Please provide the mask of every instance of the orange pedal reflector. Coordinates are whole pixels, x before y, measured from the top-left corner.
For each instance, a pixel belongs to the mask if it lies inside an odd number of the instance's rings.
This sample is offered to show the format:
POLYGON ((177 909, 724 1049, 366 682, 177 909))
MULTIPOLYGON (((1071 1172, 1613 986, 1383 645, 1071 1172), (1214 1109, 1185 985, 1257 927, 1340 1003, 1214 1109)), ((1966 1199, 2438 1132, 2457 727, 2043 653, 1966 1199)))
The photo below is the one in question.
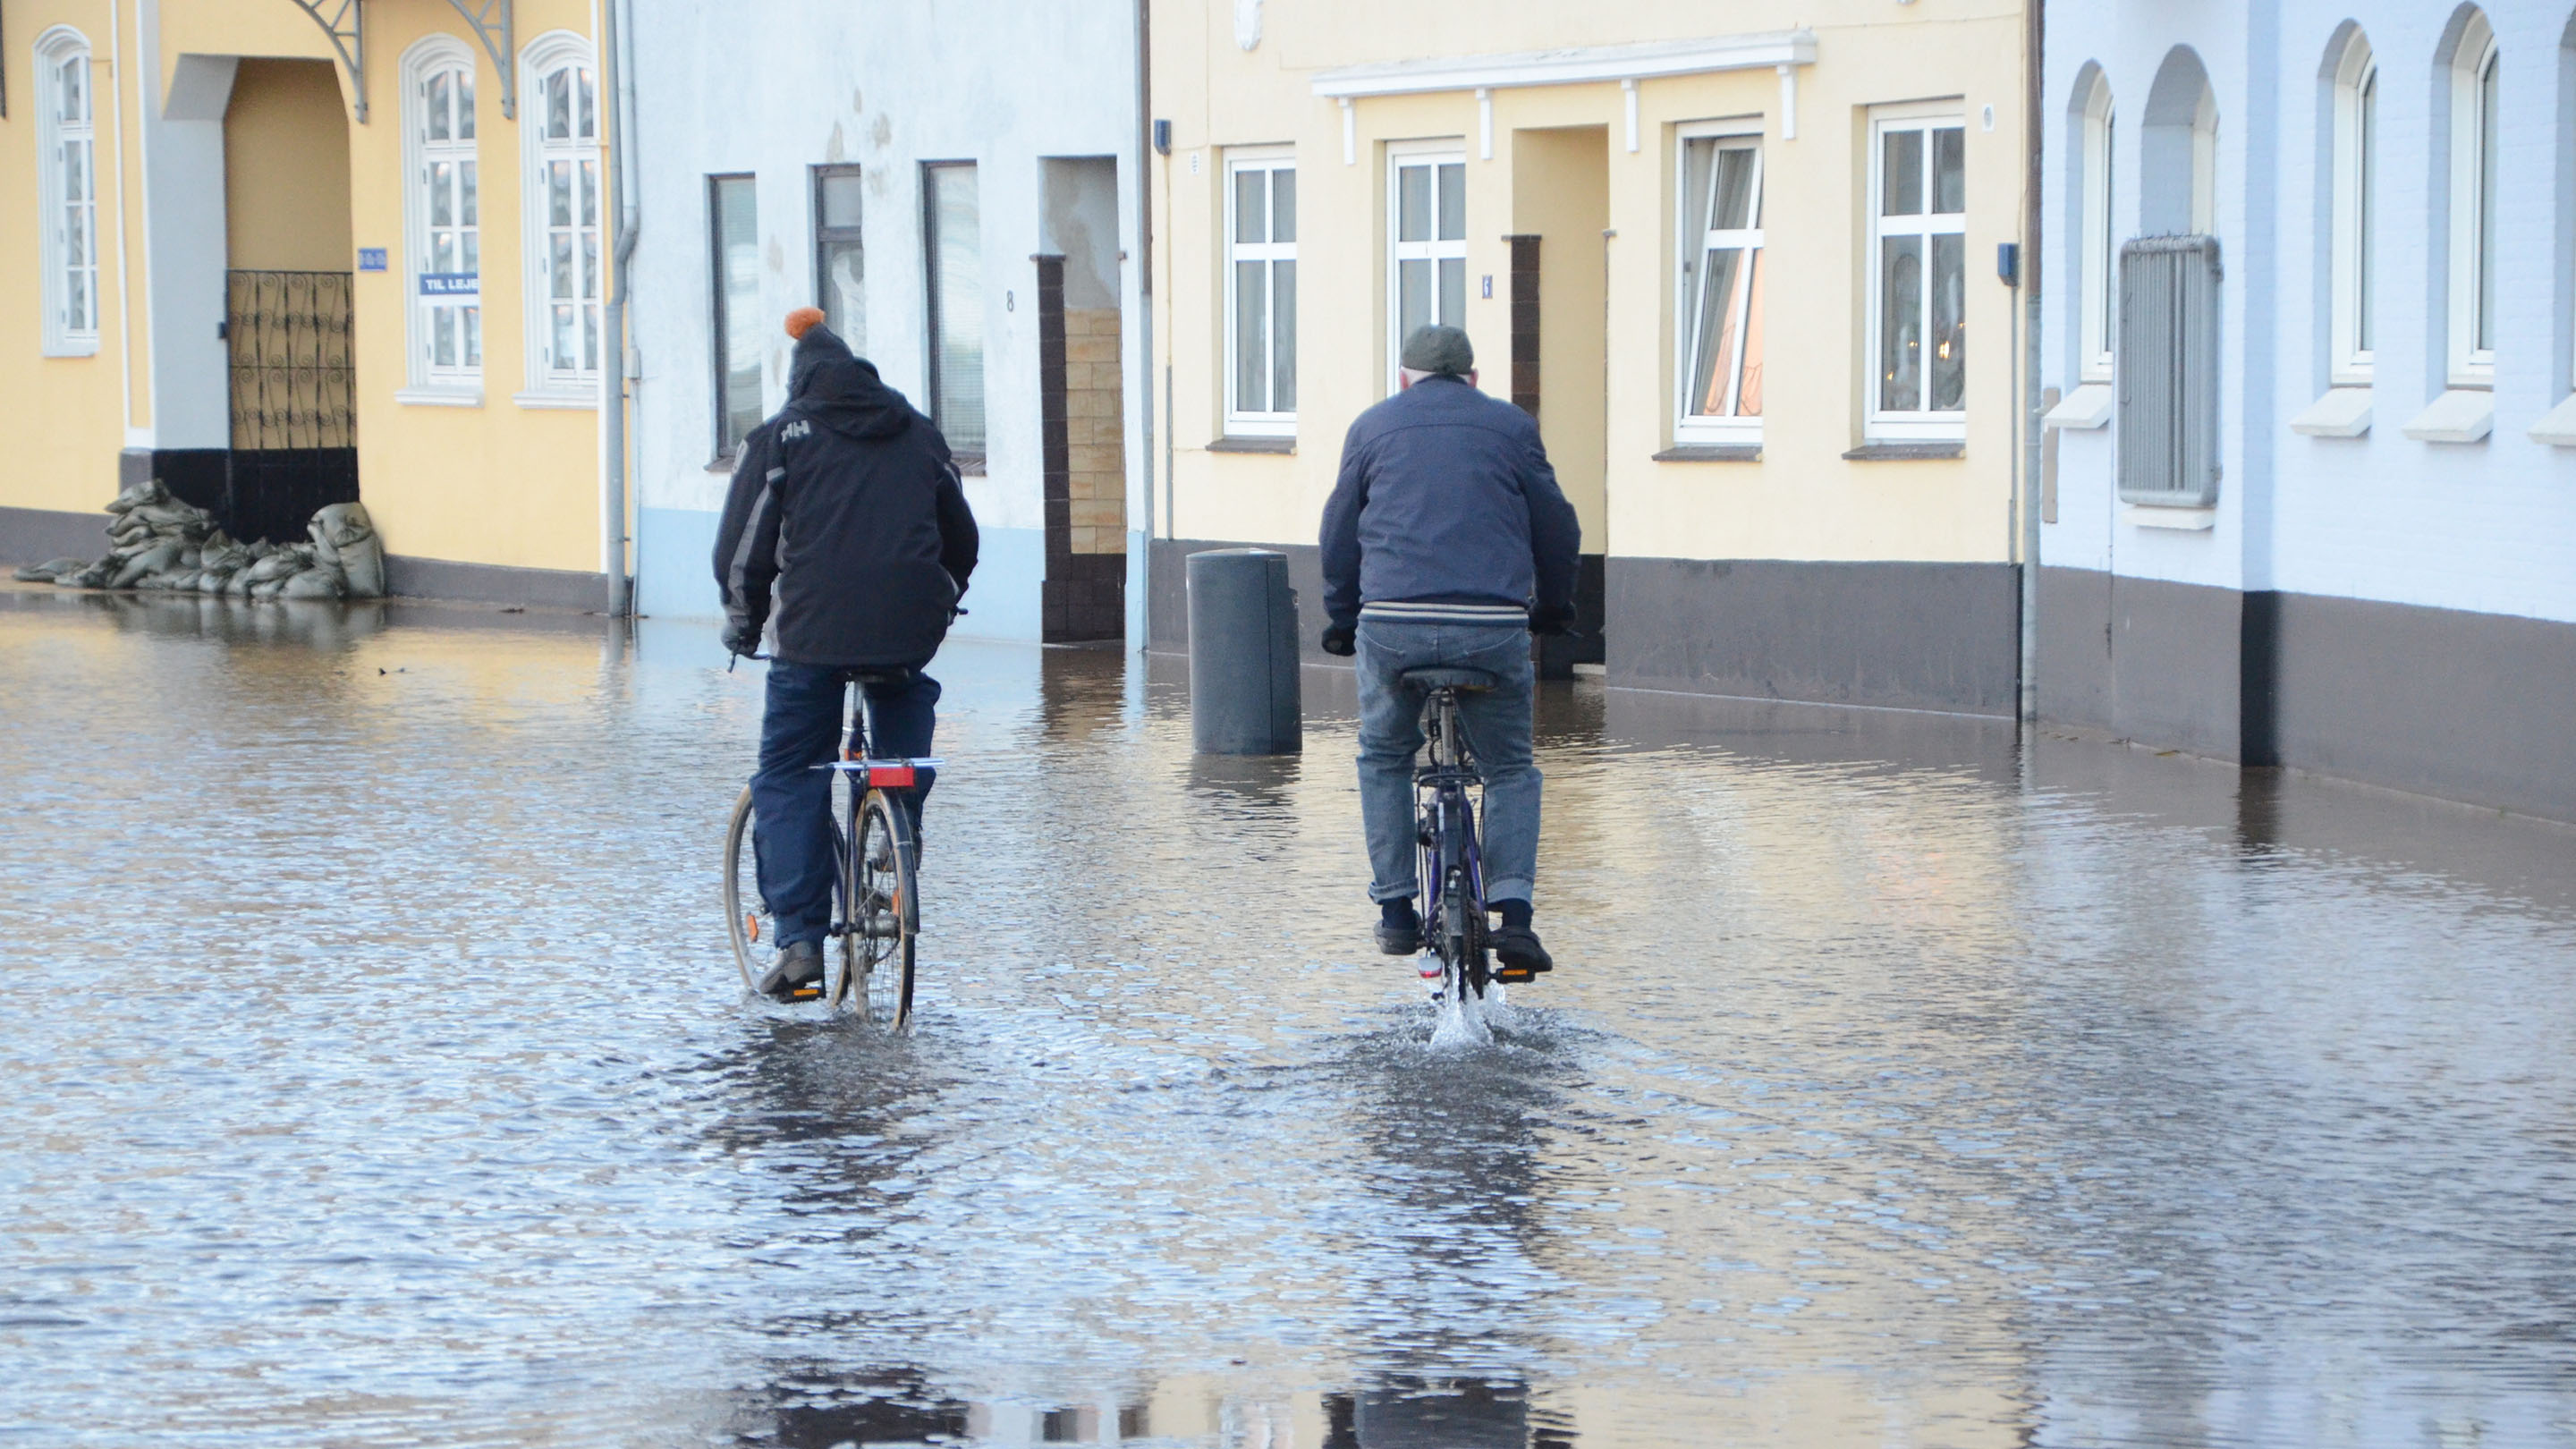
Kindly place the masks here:
POLYGON ((746 922, 749 941, 758 942, 760 933, 757 914, 747 914, 746 922))

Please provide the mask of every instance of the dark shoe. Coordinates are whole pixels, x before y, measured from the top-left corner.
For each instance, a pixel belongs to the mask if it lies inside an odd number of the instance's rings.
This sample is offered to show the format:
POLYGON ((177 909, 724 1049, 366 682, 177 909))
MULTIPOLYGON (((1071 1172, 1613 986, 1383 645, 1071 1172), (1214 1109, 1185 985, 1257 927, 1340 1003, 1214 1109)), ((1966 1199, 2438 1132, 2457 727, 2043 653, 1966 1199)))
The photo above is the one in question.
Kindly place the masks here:
POLYGON ((1506 925, 1493 930, 1488 942, 1500 964, 1496 977, 1507 983, 1527 982, 1536 975, 1553 970, 1552 959, 1530 927, 1506 925))
POLYGON ((760 980, 759 989, 762 994, 780 1002, 810 999, 819 995, 825 972, 821 945, 814 942, 800 942, 780 948, 772 965, 760 980))
POLYGON ((1409 908, 1400 913, 1388 912, 1374 927, 1375 941, 1382 954, 1392 956, 1417 955, 1423 948, 1421 925, 1417 914, 1409 908))

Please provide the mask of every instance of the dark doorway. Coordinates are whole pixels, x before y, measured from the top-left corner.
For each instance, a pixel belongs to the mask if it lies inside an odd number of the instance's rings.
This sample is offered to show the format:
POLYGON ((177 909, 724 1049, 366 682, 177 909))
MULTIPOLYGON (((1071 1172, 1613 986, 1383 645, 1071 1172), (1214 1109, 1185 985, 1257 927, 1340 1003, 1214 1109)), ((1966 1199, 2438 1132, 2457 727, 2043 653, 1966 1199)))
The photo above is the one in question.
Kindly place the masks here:
POLYGON ((359 499, 354 407, 352 274, 342 272, 232 270, 228 274, 227 334, 230 360, 231 441, 219 499, 190 499, 216 512, 226 531, 239 539, 299 540, 317 508, 359 499))

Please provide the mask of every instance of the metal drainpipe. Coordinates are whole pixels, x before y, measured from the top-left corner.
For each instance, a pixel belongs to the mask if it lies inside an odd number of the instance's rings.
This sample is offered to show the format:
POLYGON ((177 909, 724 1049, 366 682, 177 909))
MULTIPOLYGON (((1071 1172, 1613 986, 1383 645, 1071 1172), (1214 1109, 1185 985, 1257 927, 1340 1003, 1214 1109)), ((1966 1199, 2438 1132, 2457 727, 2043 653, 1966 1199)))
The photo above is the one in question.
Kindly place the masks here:
POLYGON ((624 44, 629 28, 621 16, 628 0, 604 0, 602 50, 613 83, 602 88, 607 110, 618 213, 612 251, 610 293, 603 310, 603 340, 613 352, 601 374, 601 479, 608 614, 621 619, 632 614, 632 596, 627 572, 626 419, 625 405, 629 347, 626 334, 626 305, 629 293, 630 261, 637 237, 632 136, 631 56, 624 44))
POLYGON ((2044 0, 2026 0, 2024 125, 2027 151, 2020 304, 2023 310, 2023 346, 2019 408, 2022 447, 2019 531, 2021 544, 2019 715, 2026 724, 2038 720, 2040 498, 2043 433, 2039 406, 2043 321, 2041 309, 2044 176, 2044 0))
POLYGON ((1139 468, 1142 529, 1128 528, 1130 538, 1141 536, 1145 555, 1135 574, 1142 586, 1137 615, 1140 637, 1132 643, 1131 653, 1149 649, 1152 636, 1152 580, 1151 549, 1156 526, 1153 494, 1156 416, 1152 383, 1154 359, 1152 188, 1149 174, 1152 154, 1150 90, 1150 0, 1136 0, 1135 48, 1136 54, 1137 163, 1134 175, 1138 209, 1139 364, 1134 373, 1138 383, 1140 426, 1139 468))

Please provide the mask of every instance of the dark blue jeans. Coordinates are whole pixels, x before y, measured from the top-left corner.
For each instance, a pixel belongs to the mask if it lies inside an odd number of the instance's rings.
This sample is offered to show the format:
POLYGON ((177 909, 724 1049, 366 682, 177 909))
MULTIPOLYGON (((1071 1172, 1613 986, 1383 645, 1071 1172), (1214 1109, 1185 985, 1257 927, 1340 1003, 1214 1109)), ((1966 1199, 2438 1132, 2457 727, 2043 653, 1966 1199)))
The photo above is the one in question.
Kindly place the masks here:
MULTIPOLYGON (((754 811, 754 844, 761 894, 773 912, 778 946, 821 941, 830 927, 836 865, 831 824, 831 771, 819 768, 834 759, 840 742, 850 670, 773 660, 768 667, 766 702, 758 769, 751 781, 754 811)), ((939 683, 915 670, 903 683, 864 686, 877 733, 867 744, 869 756, 879 758, 927 757, 932 751, 939 683)), ((935 771, 922 770, 906 802, 917 834, 922 801, 934 782, 935 771)))

